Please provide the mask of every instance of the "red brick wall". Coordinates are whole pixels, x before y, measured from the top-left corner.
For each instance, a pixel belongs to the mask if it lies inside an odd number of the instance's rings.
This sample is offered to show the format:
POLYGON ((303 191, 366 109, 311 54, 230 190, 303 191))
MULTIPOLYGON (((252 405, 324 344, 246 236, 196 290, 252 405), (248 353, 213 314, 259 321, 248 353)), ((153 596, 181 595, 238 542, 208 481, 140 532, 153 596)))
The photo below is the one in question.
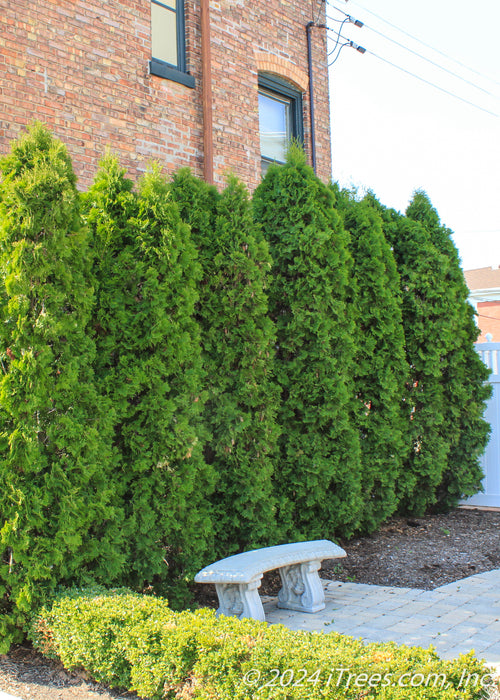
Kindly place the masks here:
MULTIPOLYGON (((55 0, 0 0, 0 152, 6 152, 11 142, 34 117, 47 123, 50 129, 68 145, 82 188, 90 183, 106 146, 118 153, 130 176, 136 178, 151 159, 159 159, 169 172, 187 164, 200 176, 203 168, 203 145, 201 84, 200 13, 199 0, 186 0, 186 34, 188 70, 197 78, 195 90, 148 73, 150 46, 150 0, 94 0, 70 2, 55 0)), ((258 123, 257 70, 272 70, 295 83, 304 91, 304 121, 306 150, 310 156, 310 132, 307 75, 306 25, 324 4, 319 0, 210 0, 213 104, 214 167, 216 182, 222 184, 226 171, 232 171, 253 190, 260 180, 260 149, 258 123)), ((326 182, 331 174, 328 92, 325 30, 313 28, 313 40, 317 159, 317 172, 326 182)))

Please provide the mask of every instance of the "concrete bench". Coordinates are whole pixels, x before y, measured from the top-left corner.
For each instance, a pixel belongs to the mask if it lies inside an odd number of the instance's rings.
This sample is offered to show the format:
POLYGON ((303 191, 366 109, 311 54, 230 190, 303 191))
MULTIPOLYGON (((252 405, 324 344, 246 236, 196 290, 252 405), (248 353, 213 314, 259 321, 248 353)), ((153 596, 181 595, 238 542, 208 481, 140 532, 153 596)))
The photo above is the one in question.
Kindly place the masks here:
POLYGON ((197 583, 211 583, 215 584, 219 602, 218 615, 236 616, 240 618, 252 618, 264 621, 265 615, 258 592, 263 573, 278 568, 281 577, 282 587, 278 595, 278 607, 310 613, 318 612, 325 607, 324 591, 318 573, 321 563, 325 559, 341 558, 346 556, 345 551, 329 540, 317 540, 269 547, 246 552, 234 555, 207 566, 194 577, 197 583))

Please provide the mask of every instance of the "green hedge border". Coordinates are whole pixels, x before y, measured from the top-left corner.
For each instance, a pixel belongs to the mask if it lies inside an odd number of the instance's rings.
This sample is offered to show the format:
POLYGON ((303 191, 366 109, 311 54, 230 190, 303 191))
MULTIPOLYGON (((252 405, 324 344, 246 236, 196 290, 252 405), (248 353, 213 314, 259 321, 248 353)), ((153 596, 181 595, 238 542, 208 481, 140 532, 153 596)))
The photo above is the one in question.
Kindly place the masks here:
POLYGON ((94 679, 113 687, 125 688, 148 698, 210 698, 238 700, 253 698, 309 699, 322 698, 377 698, 405 700, 409 697, 442 700, 454 698, 484 698, 486 692, 479 679, 490 680, 489 669, 471 653, 449 662, 440 659, 433 648, 405 647, 390 643, 364 644, 360 640, 334 633, 293 632, 283 626, 216 615, 212 609, 177 612, 171 611, 165 599, 133 593, 125 589, 71 589, 39 614, 33 624, 32 637, 36 647, 50 657, 59 658, 67 669, 83 667, 94 679))

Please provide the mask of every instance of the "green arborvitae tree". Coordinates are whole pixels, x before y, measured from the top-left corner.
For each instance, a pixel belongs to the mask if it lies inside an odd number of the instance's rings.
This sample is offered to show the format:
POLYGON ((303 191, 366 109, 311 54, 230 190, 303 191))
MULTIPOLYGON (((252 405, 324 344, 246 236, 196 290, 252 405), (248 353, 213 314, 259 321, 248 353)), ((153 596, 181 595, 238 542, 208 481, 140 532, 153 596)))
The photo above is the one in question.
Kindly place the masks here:
POLYGON ((211 439, 206 449, 206 458, 217 474, 217 485, 213 498, 217 556, 225 556, 236 551, 276 543, 277 534, 273 476, 278 430, 276 420, 279 391, 273 377, 275 338, 274 325, 268 315, 266 286, 271 263, 267 245, 254 221, 251 204, 244 186, 232 176, 221 196, 209 186, 183 169, 174 177, 172 191, 183 216, 191 225, 193 240, 198 248, 203 270, 197 314, 202 331, 203 356, 207 379, 208 400, 205 409, 205 418, 211 439))
POLYGON ((337 533, 349 534, 358 527, 361 519, 360 450, 357 432, 351 421, 351 387, 354 352, 354 329, 347 304, 349 280, 352 262, 348 249, 348 239, 334 206, 333 192, 317 178, 305 161, 305 155, 299 147, 291 146, 286 164, 271 166, 254 195, 255 213, 269 243, 274 264, 271 278, 269 304, 271 316, 277 325, 277 341, 276 376, 282 390, 280 456, 276 479, 279 497, 279 518, 285 525, 290 537, 301 538, 323 537, 337 533))
POLYGON ((445 400, 444 419, 444 429, 450 440, 447 466, 436 494, 438 507, 445 509, 456 505, 460 498, 474 494, 479 490, 483 476, 479 459, 486 446, 489 435, 489 425, 483 418, 485 403, 492 389, 486 382, 489 372, 473 346, 480 332, 474 320, 474 311, 468 300, 468 290, 461 267, 458 252, 451 238, 451 231, 441 224, 437 211, 433 208, 427 194, 417 190, 406 212, 409 218, 422 224, 429 234, 433 244, 439 252, 445 256, 445 263, 441 269, 441 275, 446 293, 447 310, 443 318, 448 340, 448 346, 442 360, 442 381, 445 400))
POLYGON ((361 528, 371 532, 396 510, 398 503, 397 490, 407 453, 406 431, 409 415, 404 400, 407 372, 401 304, 400 282, 393 254, 383 232, 380 215, 365 201, 358 201, 352 193, 335 189, 337 205, 343 216, 344 227, 350 235, 350 248, 353 259, 354 294, 352 303, 356 311, 356 350, 352 382, 356 399, 354 421, 360 435, 362 486, 364 504, 361 528))
POLYGON ((75 177, 67 150, 40 124, 34 124, 1 161, 0 210, 1 327, 0 428, 0 538, 0 649, 5 651, 35 608, 61 584, 116 581, 124 564, 121 554, 122 513, 115 495, 110 455, 112 416, 109 403, 97 394, 92 367, 95 353, 94 343, 87 332, 94 301, 87 230, 82 226, 75 177))
POLYGON ((405 400, 411 413, 408 425, 407 436, 410 452, 398 485, 401 512, 422 514, 438 500, 437 492, 448 464, 451 439, 446 421, 446 393, 442 378, 446 367, 446 357, 454 331, 448 320, 450 310, 446 282, 441 272, 447 267, 447 257, 435 247, 427 230, 421 223, 381 206, 370 194, 367 199, 382 214, 385 235, 392 246, 401 282, 403 320, 409 376, 405 400))
POLYGON ((199 306, 204 303, 204 284, 209 281, 205 269, 210 267, 215 253, 214 249, 215 243, 214 237, 217 215, 217 208, 220 196, 216 187, 193 175, 189 168, 181 168, 174 176, 171 183, 171 194, 178 207, 182 220, 190 226, 192 240, 197 249, 199 262, 202 268, 201 277, 199 283, 200 292, 197 307, 197 315, 199 316, 199 306))
POLYGON ((203 557, 211 546, 211 526, 207 499, 213 487, 212 471, 204 461, 200 414, 204 401, 199 329, 193 317, 199 268, 187 226, 181 222, 178 210, 168 191, 168 185, 156 170, 145 176, 136 197, 115 159, 106 158, 86 201, 88 221, 94 231, 99 289, 96 319, 96 339, 99 359, 97 367, 102 392, 111 399, 116 410, 115 441, 117 466, 122 483, 121 493, 125 503, 128 571, 122 582, 140 588, 151 584, 158 592, 167 592, 173 604, 179 604, 185 594, 184 583, 201 565, 203 557))

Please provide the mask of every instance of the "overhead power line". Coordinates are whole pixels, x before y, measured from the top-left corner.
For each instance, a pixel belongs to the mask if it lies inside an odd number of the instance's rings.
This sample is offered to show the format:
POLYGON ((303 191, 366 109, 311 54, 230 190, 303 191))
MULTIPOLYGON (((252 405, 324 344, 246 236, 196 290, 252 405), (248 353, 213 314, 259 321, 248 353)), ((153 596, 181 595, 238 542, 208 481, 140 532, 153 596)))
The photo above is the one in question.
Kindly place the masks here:
POLYGON ((433 87, 450 96, 481 111, 497 118, 500 118, 500 114, 494 112, 478 105, 422 77, 390 61, 367 49, 366 53, 370 54, 379 60, 415 78, 428 85, 433 87))
POLYGON ((494 233, 500 233, 500 229, 481 230, 473 229, 469 229, 471 230, 460 231, 461 234, 472 234, 470 233, 478 234, 482 234, 487 233, 485 234, 494 233))
MULTIPOLYGON (((353 48, 362 54, 366 53, 366 49, 363 47, 350 40, 346 40, 338 49, 337 54, 334 59, 334 60, 329 63, 328 68, 335 64, 338 59, 343 48, 346 46, 353 48)), ((337 44, 338 46, 338 41, 337 44)))
MULTIPOLYGON (((316 17, 315 16, 314 23, 317 25, 319 21, 322 12, 325 12, 326 4, 326 0, 319 0, 318 5, 316 17)), ((314 6, 314 0, 312 0, 313 8, 314 6)), ((314 13, 313 11, 313 15, 314 17, 314 13)))
MULTIPOLYGON (((340 26, 337 32, 337 36, 334 47, 328 53, 328 58, 336 51, 340 41, 341 33, 345 23, 349 21, 349 18, 347 18, 340 22, 340 26)), ((340 47, 340 48, 335 59, 328 65, 333 65, 338 58, 341 50, 345 44, 340 47)), ((333 20, 336 21, 338 20, 333 20)))
MULTIPOLYGON (((429 58, 423 55, 403 44, 364 23, 363 26, 370 31, 382 37, 388 41, 421 59, 429 63, 435 67, 449 74, 465 83, 482 92, 498 100, 500 100, 499 96, 479 86, 475 83, 467 79, 455 72, 450 70, 429 58)), ((331 7, 344 15, 348 18, 351 19, 350 15, 349 15, 339 8, 333 5, 331 7)), ((328 19, 335 21, 339 21, 329 15, 327 15, 328 19)), ((347 19, 343 21, 348 21, 347 19)))
POLYGON ((327 30, 337 35, 337 46, 341 38, 345 42, 339 47, 338 52, 334 60, 328 65, 330 66, 334 64, 338 58, 342 49, 346 46, 354 48, 362 54, 366 53, 412 77, 456 99, 496 118, 500 118, 500 114, 494 112, 478 105, 460 96, 455 93, 432 82, 416 74, 362 46, 360 46, 348 38, 343 36, 337 31, 327 26, 327 30))
POLYGON ((423 41, 405 30, 401 28, 372 11, 366 8, 355 0, 350 0, 351 2, 378 19, 415 41, 437 53, 449 60, 471 72, 495 84, 500 85, 500 82, 491 77, 472 68, 439 49, 423 41))

